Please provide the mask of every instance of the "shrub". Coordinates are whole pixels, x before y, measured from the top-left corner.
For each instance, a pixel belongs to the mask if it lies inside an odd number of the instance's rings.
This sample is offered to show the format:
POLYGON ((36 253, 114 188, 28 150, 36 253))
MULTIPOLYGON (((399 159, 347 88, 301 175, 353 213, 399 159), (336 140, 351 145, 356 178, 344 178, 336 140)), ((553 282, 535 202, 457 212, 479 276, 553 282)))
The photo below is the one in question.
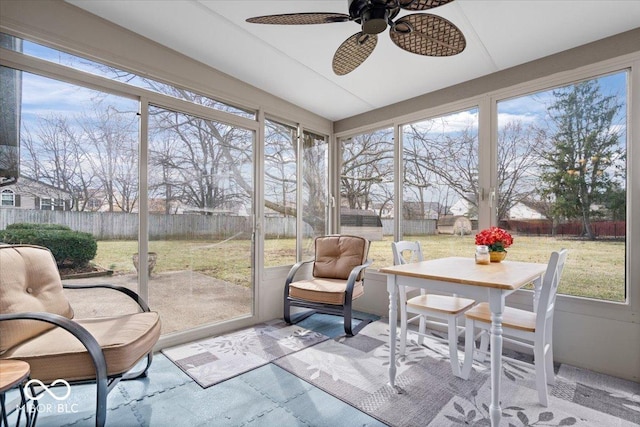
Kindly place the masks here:
POLYGON ((47 247, 52 253, 58 265, 76 267, 85 265, 96 256, 97 250, 97 242, 92 234, 63 229, 38 229, 40 228, 8 229, 0 231, 0 241, 10 244, 32 244, 47 247))

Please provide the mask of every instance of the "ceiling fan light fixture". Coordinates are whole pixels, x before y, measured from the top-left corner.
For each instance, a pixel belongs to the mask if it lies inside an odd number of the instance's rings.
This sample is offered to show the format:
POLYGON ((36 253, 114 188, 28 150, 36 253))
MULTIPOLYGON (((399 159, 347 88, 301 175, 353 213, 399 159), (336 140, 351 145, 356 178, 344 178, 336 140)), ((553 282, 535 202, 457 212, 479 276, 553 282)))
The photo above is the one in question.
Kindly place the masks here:
POLYGON ((361 16, 362 24, 362 32, 366 34, 378 34, 382 32, 386 29, 389 18, 389 10, 383 6, 374 5, 374 6, 367 10, 363 11, 361 16))

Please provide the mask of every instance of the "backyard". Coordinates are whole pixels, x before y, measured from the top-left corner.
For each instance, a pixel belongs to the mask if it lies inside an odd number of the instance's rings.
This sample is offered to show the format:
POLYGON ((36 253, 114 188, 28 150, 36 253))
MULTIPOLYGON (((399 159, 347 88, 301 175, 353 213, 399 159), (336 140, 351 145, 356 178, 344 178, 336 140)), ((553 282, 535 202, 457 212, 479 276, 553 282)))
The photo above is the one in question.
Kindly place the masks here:
MULTIPOLYGON (((618 302, 625 302, 625 242, 621 240, 610 241, 604 240, 593 241, 568 238, 514 236, 514 245, 509 248, 507 260, 546 263, 551 251, 563 248, 569 249, 569 255, 560 286, 559 293, 618 302)), ((150 251, 158 253, 157 264, 153 272, 192 270, 231 283, 247 286, 250 268, 250 240, 209 241, 205 240, 172 240, 168 241, 153 241, 149 243, 150 251)), ((420 240, 426 259, 450 256, 472 257, 475 251, 474 236, 433 235, 429 236, 404 236, 408 240, 420 240)), ((115 274, 131 273, 134 269, 131 255, 137 252, 137 241, 99 241, 95 264, 114 270, 115 274)), ((290 264, 294 256, 293 239, 270 239, 265 241, 264 264, 268 267, 290 264)), ((393 263, 390 245, 393 237, 385 235, 384 240, 372 242, 369 257, 374 260, 372 268, 376 269, 393 263)))

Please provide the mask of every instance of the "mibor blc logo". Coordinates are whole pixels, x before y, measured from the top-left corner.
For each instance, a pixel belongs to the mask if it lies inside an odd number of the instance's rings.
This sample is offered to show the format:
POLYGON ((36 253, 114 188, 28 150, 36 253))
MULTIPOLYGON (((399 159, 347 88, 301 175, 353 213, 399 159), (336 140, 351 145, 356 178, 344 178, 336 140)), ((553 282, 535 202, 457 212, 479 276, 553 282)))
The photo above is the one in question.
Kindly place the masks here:
POLYGON ((38 379, 30 379, 24 386, 25 397, 34 404, 31 407, 26 409, 32 412, 45 413, 76 413, 79 411, 77 403, 61 403, 68 399, 71 393, 71 386, 65 379, 56 379, 48 386, 38 379), (58 403, 41 403, 37 401, 38 397, 32 393, 32 386, 39 387, 58 403), (59 387, 54 387, 59 385, 59 387))

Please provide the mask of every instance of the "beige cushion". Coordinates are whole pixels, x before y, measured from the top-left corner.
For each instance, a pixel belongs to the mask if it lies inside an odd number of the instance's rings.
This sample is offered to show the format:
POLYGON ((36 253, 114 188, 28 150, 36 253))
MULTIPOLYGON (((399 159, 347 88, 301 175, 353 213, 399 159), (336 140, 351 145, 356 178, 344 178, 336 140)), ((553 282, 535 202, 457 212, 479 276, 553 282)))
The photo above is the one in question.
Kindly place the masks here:
MULTIPOLYGON (((73 312, 64 293, 56 264, 52 254, 47 248, 28 245, 0 245, 0 313, 4 314, 24 312, 45 312, 57 314, 69 318, 73 318, 73 312)), ((12 347, 55 326, 44 322, 30 320, 0 321, 0 355, 12 347)))
MULTIPOLYGON (((120 316, 78 320, 77 323, 87 329, 96 339, 102 348, 107 364, 108 375, 120 374, 129 370, 152 349, 159 337, 161 328, 158 314, 154 311, 120 316)), ((83 345, 72 335, 61 328, 54 328, 7 351, 2 358, 25 360, 31 366, 31 378, 38 379, 44 382, 49 382, 59 378, 71 381, 86 379, 95 379, 95 368, 91 358, 83 345)))
MULTIPOLYGON (((344 304, 346 285, 346 281, 342 279, 336 279, 314 278, 315 279, 303 280, 291 283, 289 289, 289 295, 294 298, 303 299, 309 301, 328 304, 339 305, 344 304)), ((356 299, 364 294, 364 287, 362 281, 357 281, 354 286, 353 299, 356 299)))
MULTIPOLYGON (((369 246, 369 241, 361 237, 340 235, 342 236, 328 236, 318 237, 315 241, 315 260, 313 270, 313 276, 317 278, 340 279, 346 280, 354 267, 361 265, 366 262, 369 246)), ((360 274, 358 280, 362 279, 362 274, 360 274)))

